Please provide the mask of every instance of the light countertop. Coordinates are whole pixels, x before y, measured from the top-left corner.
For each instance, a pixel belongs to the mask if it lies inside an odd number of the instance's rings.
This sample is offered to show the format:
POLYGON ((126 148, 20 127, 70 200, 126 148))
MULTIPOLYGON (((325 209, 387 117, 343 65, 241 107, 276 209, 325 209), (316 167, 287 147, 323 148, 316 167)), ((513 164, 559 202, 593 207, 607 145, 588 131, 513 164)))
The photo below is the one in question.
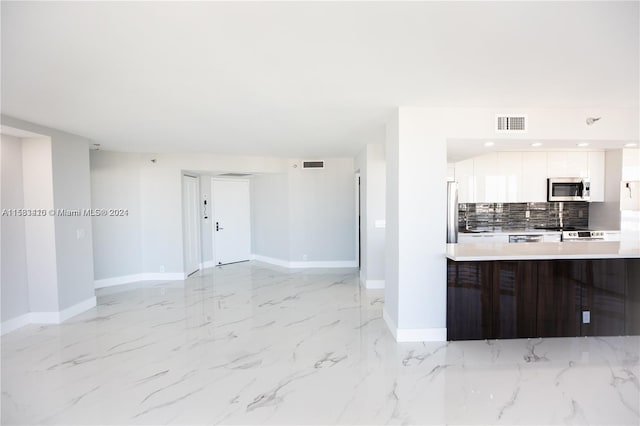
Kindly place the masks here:
POLYGON ((593 259, 616 258, 640 258, 640 243, 634 242, 577 241, 579 242, 558 242, 524 243, 517 244, 511 243, 483 243, 447 244, 447 258, 456 261, 479 261, 502 260, 543 260, 566 259, 593 259))

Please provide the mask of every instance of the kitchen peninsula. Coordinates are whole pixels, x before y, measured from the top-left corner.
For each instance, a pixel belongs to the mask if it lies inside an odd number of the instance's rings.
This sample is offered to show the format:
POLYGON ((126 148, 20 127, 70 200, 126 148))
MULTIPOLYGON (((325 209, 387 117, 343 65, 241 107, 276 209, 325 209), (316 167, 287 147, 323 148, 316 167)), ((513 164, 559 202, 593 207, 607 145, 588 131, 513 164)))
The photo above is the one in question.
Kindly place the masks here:
POLYGON ((640 244, 636 242, 593 242, 567 243, 549 242, 529 244, 447 244, 447 340, 459 340, 509 338, 627 335, 640 335, 640 244))

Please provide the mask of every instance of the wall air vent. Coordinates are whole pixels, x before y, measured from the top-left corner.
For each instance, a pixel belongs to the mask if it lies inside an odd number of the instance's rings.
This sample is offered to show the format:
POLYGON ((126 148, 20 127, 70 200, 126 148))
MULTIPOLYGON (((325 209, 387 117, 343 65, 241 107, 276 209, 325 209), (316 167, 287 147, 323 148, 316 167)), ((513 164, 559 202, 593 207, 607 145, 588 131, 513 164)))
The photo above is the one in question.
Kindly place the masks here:
POLYGON ((527 115, 516 115, 498 114, 496 117, 496 132, 527 132, 527 115))
POLYGON ((324 167, 324 161, 304 161, 302 165, 303 170, 304 169, 323 169, 324 167))
POLYGON ((220 174, 216 176, 225 177, 246 177, 251 176, 251 174, 237 173, 227 173, 223 174, 220 174))

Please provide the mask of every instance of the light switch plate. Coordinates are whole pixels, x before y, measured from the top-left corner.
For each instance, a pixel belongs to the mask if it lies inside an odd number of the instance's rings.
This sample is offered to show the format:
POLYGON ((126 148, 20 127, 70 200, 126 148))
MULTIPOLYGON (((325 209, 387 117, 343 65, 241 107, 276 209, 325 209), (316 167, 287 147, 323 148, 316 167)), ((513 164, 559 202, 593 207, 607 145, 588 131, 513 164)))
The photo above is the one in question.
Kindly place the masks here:
POLYGON ((582 314, 582 320, 583 324, 589 324, 590 322, 590 311, 583 311, 582 314))
POLYGON ((374 224, 375 228, 385 228, 386 226, 386 220, 382 219, 384 220, 375 220, 374 224))

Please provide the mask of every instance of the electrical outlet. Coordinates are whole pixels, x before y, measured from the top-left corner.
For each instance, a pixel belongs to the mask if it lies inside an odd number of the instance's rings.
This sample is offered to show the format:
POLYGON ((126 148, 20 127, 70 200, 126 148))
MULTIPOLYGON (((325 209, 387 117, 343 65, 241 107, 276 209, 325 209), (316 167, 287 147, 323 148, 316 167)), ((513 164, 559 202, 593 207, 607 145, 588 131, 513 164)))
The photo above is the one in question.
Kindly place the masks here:
POLYGON ((583 324, 589 324, 590 322, 590 311, 583 311, 582 314, 582 320, 583 324))
POLYGON ((527 210, 525 212, 525 218, 529 219, 530 217, 530 212, 531 211, 527 210))

